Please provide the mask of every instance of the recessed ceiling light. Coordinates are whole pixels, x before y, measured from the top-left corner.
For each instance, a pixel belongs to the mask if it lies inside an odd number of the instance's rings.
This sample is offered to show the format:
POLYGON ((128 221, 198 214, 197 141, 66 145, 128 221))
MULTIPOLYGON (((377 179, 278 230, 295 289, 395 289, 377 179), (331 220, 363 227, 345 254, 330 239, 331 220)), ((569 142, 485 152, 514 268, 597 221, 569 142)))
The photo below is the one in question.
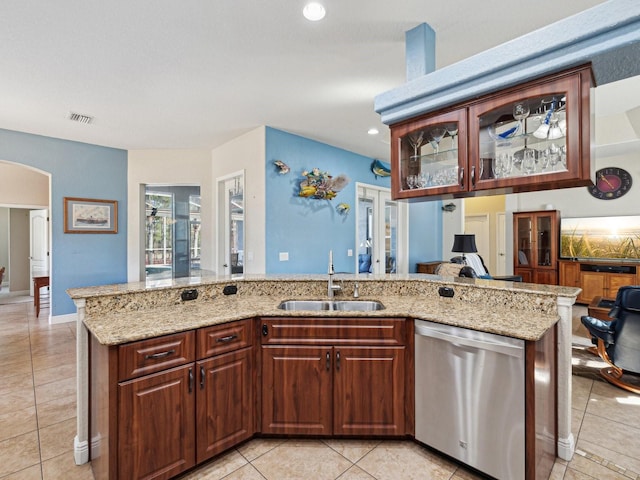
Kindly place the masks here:
POLYGON ((305 18, 311 21, 317 21, 322 20, 325 16, 326 12, 324 7, 320 3, 314 2, 309 2, 303 9, 303 14, 305 18))
POLYGON ((367 133, 370 135, 375 135, 379 134, 379 130, 377 128, 373 127, 374 128, 370 128, 367 133))

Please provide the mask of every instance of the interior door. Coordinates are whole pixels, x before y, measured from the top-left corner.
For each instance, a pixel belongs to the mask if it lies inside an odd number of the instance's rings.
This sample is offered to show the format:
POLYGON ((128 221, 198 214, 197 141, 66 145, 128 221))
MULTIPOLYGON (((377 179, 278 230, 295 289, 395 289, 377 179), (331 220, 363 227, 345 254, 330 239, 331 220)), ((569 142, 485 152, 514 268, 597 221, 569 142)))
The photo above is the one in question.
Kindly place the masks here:
POLYGON ((497 251, 496 266, 494 275, 498 276, 502 276, 506 275, 506 250, 507 246, 506 231, 506 215, 503 211, 496 213, 496 253, 497 251))
POLYGON ((481 255, 490 274, 495 271, 495 262, 492 247, 491 249, 490 232, 489 217, 486 213, 481 215, 471 215, 465 216, 465 234, 475 234, 476 245, 478 250, 478 254, 481 255))
POLYGON ((30 210, 30 254, 29 258, 30 262, 30 295, 34 296, 33 285, 33 276, 46 275, 49 273, 48 250, 48 210, 30 210))
POLYGON ((244 227, 245 210, 244 205, 244 171, 218 178, 218 197, 219 201, 218 222, 218 272, 228 275, 244 275, 244 246, 245 242, 244 227))

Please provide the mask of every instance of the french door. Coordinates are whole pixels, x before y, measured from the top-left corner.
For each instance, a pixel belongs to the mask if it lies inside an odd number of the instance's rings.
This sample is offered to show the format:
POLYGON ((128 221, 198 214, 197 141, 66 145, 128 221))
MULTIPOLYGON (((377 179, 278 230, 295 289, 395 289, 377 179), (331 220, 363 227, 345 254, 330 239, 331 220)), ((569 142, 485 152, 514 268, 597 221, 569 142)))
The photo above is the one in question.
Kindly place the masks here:
POLYGON ((407 207, 405 203, 393 201, 391 197, 390 189, 357 183, 357 194, 356 243, 358 255, 356 259, 356 272, 381 274, 388 273, 406 273, 408 269, 408 238, 407 207))

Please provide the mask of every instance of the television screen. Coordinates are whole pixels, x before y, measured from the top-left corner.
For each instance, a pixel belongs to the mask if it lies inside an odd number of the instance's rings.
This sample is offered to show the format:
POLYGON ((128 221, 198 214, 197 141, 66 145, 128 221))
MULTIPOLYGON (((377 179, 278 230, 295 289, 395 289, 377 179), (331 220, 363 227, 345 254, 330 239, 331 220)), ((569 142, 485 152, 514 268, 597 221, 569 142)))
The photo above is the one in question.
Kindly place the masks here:
POLYGON ((560 233, 561 241, 560 256, 564 258, 611 259, 627 259, 636 260, 640 259, 640 216, 620 216, 616 217, 598 217, 562 218, 560 233))

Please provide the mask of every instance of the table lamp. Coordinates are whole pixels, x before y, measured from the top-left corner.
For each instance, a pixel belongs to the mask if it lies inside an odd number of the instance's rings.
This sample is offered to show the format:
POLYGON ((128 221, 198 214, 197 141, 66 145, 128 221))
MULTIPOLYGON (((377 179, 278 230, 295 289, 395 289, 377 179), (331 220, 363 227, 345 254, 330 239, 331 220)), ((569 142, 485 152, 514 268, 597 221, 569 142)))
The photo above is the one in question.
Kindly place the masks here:
POLYGON ((478 251, 476 246, 474 234, 454 234, 454 243, 452 248, 452 252, 457 253, 462 253, 462 258, 464 265, 466 262, 465 253, 475 253, 478 251))

